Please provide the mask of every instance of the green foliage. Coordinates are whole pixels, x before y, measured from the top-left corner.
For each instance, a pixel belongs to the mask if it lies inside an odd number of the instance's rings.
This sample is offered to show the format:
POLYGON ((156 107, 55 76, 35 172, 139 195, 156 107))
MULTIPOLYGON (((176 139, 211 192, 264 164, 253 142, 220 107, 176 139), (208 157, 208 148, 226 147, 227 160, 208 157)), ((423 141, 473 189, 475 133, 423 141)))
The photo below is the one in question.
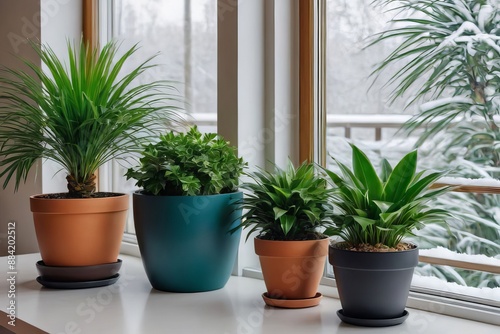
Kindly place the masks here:
POLYGON ((155 195, 186 195, 190 196, 226 193, 237 191, 240 177, 246 164, 242 158, 238 158, 235 148, 215 133, 201 134, 195 125, 186 133, 177 133, 171 132, 160 136, 159 143, 145 145, 140 162, 140 166, 128 169, 126 175, 128 179, 132 178, 137 180, 136 186, 143 187, 145 193, 155 195))
POLYGON ((133 152, 159 128, 176 119, 175 108, 168 104, 175 97, 167 92, 172 88, 165 82, 154 82, 138 85, 133 82, 146 71, 155 67, 149 58, 127 73, 122 73, 123 66, 137 51, 136 45, 119 56, 117 43, 111 41, 100 50, 87 48, 83 43, 76 45, 67 44, 68 62, 67 67, 49 46, 33 45, 41 60, 41 66, 28 60, 23 61, 29 71, 2 68, 0 79, 0 177, 5 176, 4 189, 14 176, 16 189, 25 180, 32 166, 41 158, 51 160, 61 165, 68 175, 70 195, 74 197, 90 197, 95 188, 94 175, 98 168, 111 159, 121 157, 126 153, 133 152))
POLYGON ((383 244, 389 247, 395 247, 405 236, 412 235, 413 229, 419 229, 430 223, 438 223, 443 224, 449 214, 446 210, 430 208, 428 202, 447 191, 447 188, 429 189, 430 185, 444 174, 440 172, 425 173, 424 171, 417 173, 417 150, 413 151, 404 156, 393 169, 386 159, 382 164, 382 171, 379 176, 367 156, 356 145, 352 145, 352 169, 334 159, 341 172, 340 175, 330 170, 325 171, 335 186, 333 196, 333 204, 339 212, 334 215, 335 228, 328 229, 327 233, 340 236, 351 245, 368 244, 374 245, 383 244))
POLYGON ((327 181, 316 172, 315 165, 304 163, 296 169, 290 160, 285 170, 276 166, 273 172, 260 170, 248 175, 253 180, 241 186, 249 191, 243 201, 243 208, 247 210, 244 214, 240 227, 250 229, 247 237, 254 232, 259 232, 259 237, 272 240, 300 240, 315 239, 322 237, 320 229, 331 226, 331 215, 334 209, 329 202, 331 191, 328 187, 327 181))

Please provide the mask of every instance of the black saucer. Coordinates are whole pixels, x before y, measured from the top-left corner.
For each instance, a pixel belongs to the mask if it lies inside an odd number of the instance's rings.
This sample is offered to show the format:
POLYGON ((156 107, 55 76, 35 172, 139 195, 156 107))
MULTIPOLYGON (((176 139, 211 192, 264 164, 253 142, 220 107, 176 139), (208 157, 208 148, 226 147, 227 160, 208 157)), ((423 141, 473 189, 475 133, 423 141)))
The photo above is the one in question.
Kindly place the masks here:
POLYGON ((43 280, 53 282, 57 281, 62 282, 72 282, 95 281, 111 278, 118 273, 122 264, 122 260, 119 259, 115 262, 96 265, 84 266, 48 266, 43 261, 39 261, 36 263, 36 267, 43 280))
POLYGON ((38 283, 39 283, 45 287, 55 289, 81 289, 99 287, 110 285, 115 283, 119 278, 120 274, 116 274, 108 278, 99 280, 81 281, 80 282, 74 281, 58 281, 48 280, 42 276, 38 276, 36 279, 38 283))
POLYGON ((355 325, 359 326, 372 327, 384 327, 398 325, 404 322, 409 315, 408 311, 404 310, 403 315, 399 317, 388 319, 364 319, 348 317, 343 314, 343 308, 337 311, 338 317, 344 322, 355 325))

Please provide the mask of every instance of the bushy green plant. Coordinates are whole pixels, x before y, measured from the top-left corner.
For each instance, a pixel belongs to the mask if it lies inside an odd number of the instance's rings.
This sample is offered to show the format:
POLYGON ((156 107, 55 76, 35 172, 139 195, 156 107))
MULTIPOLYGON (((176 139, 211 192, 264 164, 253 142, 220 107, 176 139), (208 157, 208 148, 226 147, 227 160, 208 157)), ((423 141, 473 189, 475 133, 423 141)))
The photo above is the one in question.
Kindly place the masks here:
POLYGON ((129 168, 126 174, 127 179, 133 178, 137 180, 136 185, 143 188, 146 194, 157 195, 186 195, 190 196, 219 194, 237 191, 240 177, 246 164, 243 160, 237 156, 235 147, 230 146, 228 142, 218 135, 213 133, 201 134, 195 125, 186 133, 178 133, 170 132, 160 136, 159 142, 144 146, 139 166, 135 168, 129 168))
POLYGON ((433 208, 428 205, 429 201, 446 192, 449 188, 429 189, 430 185, 442 176, 444 172, 416 172, 417 162, 417 151, 415 150, 405 155, 393 169, 387 160, 382 160, 382 170, 379 176, 366 155, 356 145, 352 145, 352 169, 334 159, 341 172, 340 174, 330 170, 325 170, 335 186, 333 196, 333 204, 337 211, 334 217, 335 227, 326 232, 339 236, 351 246, 366 244, 375 246, 381 244, 394 249, 405 236, 412 235, 412 230, 422 228, 425 224, 434 223, 443 224, 449 214, 446 210, 433 208))
POLYGON ((114 41, 105 45, 101 50, 88 48, 84 43, 74 45, 68 44, 68 65, 59 59, 50 47, 33 45, 41 60, 42 66, 26 60, 24 64, 30 71, 2 68, 0 75, 0 177, 5 176, 4 189, 15 175, 15 190, 26 179, 31 167, 41 158, 51 160, 61 165, 67 174, 69 197, 92 197, 96 189, 95 174, 98 168, 108 161, 134 151, 160 126, 177 119, 175 109, 169 102, 175 97, 168 91, 172 88, 165 82, 154 82, 137 85, 134 81, 146 71, 154 67, 151 57, 127 73, 122 73, 123 65, 136 53, 137 45, 131 48, 118 57, 118 46, 114 41))
POLYGON ((334 209, 329 202, 330 190, 326 180, 316 172, 315 165, 304 163, 296 169, 289 160, 286 170, 276 166, 272 172, 260 170, 248 175, 253 181, 242 184, 242 188, 249 191, 243 201, 243 209, 247 210, 243 215, 242 224, 238 227, 249 228, 248 236, 254 232, 259 232, 259 237, 271 240, 305 240, 325 237, 322 233, 325 228, 331 226, 331 215, 334 209))

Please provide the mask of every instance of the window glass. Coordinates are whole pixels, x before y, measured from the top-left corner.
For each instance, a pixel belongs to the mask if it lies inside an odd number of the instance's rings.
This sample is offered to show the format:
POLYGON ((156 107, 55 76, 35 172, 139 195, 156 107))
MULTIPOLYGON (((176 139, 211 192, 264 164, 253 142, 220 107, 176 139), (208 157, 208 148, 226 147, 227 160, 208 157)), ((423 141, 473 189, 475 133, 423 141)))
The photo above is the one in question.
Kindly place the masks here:
MULTIPOLYGON (((415 1, 330 0, 326 0, 326 77, 327 121, 327 148, 328 154, 349 165, 351 153, 348 142, 353 142, 365 151, 377 166, 383 156, 393 163, 413 148, 431 126, 423 126, 411 134, 399 129, 413 115, 435 107, 438 101, 454 101, 468 97, 469 87, 462 74, 459 60, 447 73, 450 77, 449 87, 438 93, 431 91, 415 103, 408 105, 408 101, 417 94, 416 87, 430 77, 428 72, 415 80, 416 84, 391 103, 391 92, 402 85, 400 78, 396 78, 392 84, 387 84, 398 69, 412 61, 411 57, 393 63, 382 72, 372 75, 373 70, 403 42, 403 37, 389 38, 372 46, 368 46, 376 34, 387 29, 389 20, 416 14, 409 11, 388 10, 403 3, 410 4, 415 1), (391 2, 389 6, 380 6, 380 2, 391 2)), ((453 119, 453 124, 432 135, 419 146, 419 168, 445 170, 451 170, 450 176, 466 183, 469 178, 483 178, 498 188, 499 168, 500 116, 498 83, 491 75, 485 74, 483 83, 489 81, 492 86, 486 87, 485 105, 477 107, 479 116, 464 112, 453 119), (484 107, 491 118, 491 127, 480 117, 484 107), (471 145, 475 145, 473 152, 469 152, 471 145)), ((428 252, 433 256, 463 259, 461 253, 477 256, 466 257, 466 261, 486 262, 498 267, 500 262, 500 195, 494 194, 453 192, 440 199, 435 205, 444 207, 452 211, 458 218, 449 220, 449 228, 432 224, 421 230, 413 240, 423 249, 436 249, 428 252), (446 254, 446 250, 453 250, 452 255, 446 254)), ((485 271, 472 271, 449 266, 441 266, 421 263, 416 270, 415 283, 440 290, 447 289, 451 291, 499 300, 500 275, 485 271), (453 283, 443 288, 441 281, 453 283), (488 288, 486 292, 475 288, 488 288)), ((460 51, 467 56, 480 57, 482 51, 485 58, 480 59, 493 71, 499 71, 500 65, 498 54, 500 42, 494 38, 494 21, 498 31, 498 14, 487 19, 494 10, 489 6, 480 14, 479 7, 467 7, 478 1, 454 1, 456 14, 449 16, 459 21, 462 14, 475 22, 486 44, 470 40, 460 51), (471 14, 463 14, 467 9, 471 14)), ((333 169, 332 159, 327 157, 327 165, 333 169)), ((449 19, 438 15, 432 19, 449 19)), ((402 27, 404 23, 397 23, 393 27, 402 27)), ((430 37, 435 31, 428 27, 430 37)), ((413 18, 422 18, 422 12, 413 18)))
MULTIPOLYGON (((138 62, 158 53, 154 61, 159 67, 143 76, 141 80, 167 80, 172 81, 179 94, 186 102, 182 105, 178 105, 188 113, 188 120, 197 125, 202 132, 216 132, 217 128, 217 24, 217 0, 120 0, 112 2, 110 17, 112 21, 111 37, 119 41, 125 49, 137 43, 141 46, 134 59, 138 62)), ((135 189, 135 180, 125 181, 124 176, 126 169, 117 162, 113 162, 111 175, 113 191, 129 193, 135 189)), ((127 232, 134 233, 133 224, 129 223, 127 227, 127 232)), ((132 62, 128 65, 132 68, 136 65, 132 62)))

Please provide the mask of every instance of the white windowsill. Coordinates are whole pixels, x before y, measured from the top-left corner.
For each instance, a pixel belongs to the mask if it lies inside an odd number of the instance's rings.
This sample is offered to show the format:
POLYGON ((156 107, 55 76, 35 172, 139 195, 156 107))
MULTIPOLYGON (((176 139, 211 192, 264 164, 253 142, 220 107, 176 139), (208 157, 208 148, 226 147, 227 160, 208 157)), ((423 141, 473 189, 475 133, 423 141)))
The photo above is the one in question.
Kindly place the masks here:
MULTIPOLYGON (((495 304, 490 300, 480 300, 482 299, 466 296, 461 296, 462 300, 457 300, 455 294, 442 291, 436 291, 426 288, 412 286, 407 305, 413 308, 440 314, 462 318, 496 325, 500 325, 500 310, 497 306, 499 301, 495 304), (484 304, 492 304, 490 306, 484 304)), ((325 296, 338 299, 338 293, 334 279, 324 277, 318 290, 325 296)), ((126 235, 122 244, 121 252, 125 254, 140 257, 140 252, 134 236, 126 235)), ((243 268, 241 275, 245 277, 262 280, 263 278, 260 269, 248 268, 243 268)))
MULTIPOLYGON (((201 293, 184 294, 160 292, 151 288, 139 258, 122 254, 123 264, 118 282, 111 286, 90 289, 72 290, 54 290, 41 287, 35 280, 37 275, 35 264, 40 258, 39 254, 17 255, 16 296, 16 311, 19 318, 50 333, 108 333, 132 334, 145 333, 215 333, 219 334, 234 333, 348 333, 397 333, 424 333, 431 334, 475 332, 485 334, 498 332, 497 326, 410 308, 408 310, 411 316, 401 325, 393 327, 368 329, 349 325, 342 323, 335 313, 341 307, 338 298, 324 297, 319 306, 307 309, 289 310, 266 307, 261 297, 265 289, 264 281, 245 277, 231 277, 225 288, 216 291, 201 293)), ((7 281, 3 279, 0 284, 0 301, 4 311, 9 302, 7 281)), ((1 257, 0 264, 1 268, 7 268, 7 257, 1 257)), ((335 288, 323 286, 326 290, 335 288)))

